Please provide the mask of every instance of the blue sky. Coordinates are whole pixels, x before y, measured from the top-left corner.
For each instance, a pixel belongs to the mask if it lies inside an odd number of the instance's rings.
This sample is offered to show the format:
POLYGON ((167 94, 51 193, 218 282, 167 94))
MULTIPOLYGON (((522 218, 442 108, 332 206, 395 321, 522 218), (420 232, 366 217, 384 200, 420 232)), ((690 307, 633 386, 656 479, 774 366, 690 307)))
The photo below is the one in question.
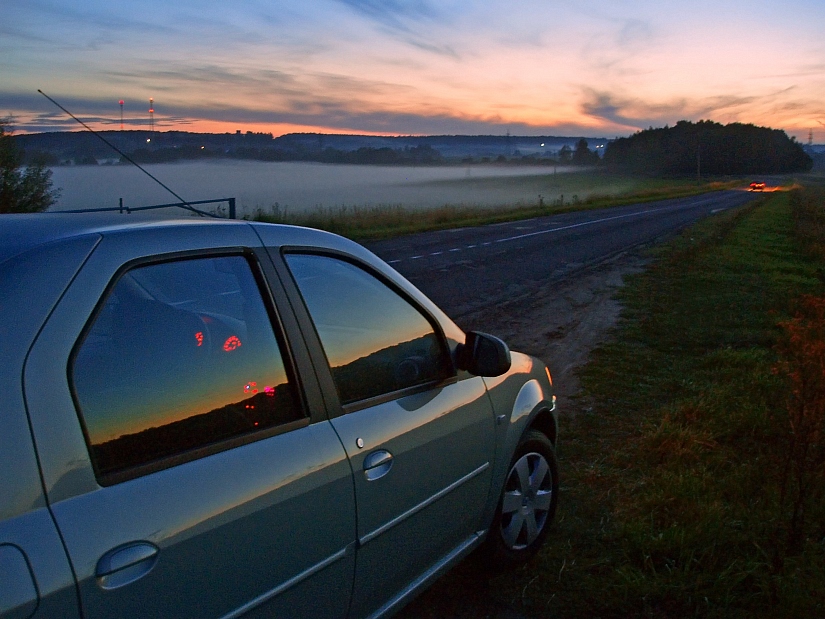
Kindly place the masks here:
POLYGON ((825 142, 825 2, 821 0, 563 0, 492 2, 460 0, 304 0, 300 2, 148 0, 139 3, 118 1, 4 0, 0 39, 0 116, 12 115, 16 131, 76 130, 77 125, 36 92, 41 89, 98 129, 120 128, 119 100, 123 98, 125 129, 148 128, 149 97, 154 99, 155 129, 199 131, 263 131, 278 134, 294 131, 391 134, 495 134, 616 136, 685 119, 751 123, 780 128, 806 142, 811 129, 817 142, 825 142))

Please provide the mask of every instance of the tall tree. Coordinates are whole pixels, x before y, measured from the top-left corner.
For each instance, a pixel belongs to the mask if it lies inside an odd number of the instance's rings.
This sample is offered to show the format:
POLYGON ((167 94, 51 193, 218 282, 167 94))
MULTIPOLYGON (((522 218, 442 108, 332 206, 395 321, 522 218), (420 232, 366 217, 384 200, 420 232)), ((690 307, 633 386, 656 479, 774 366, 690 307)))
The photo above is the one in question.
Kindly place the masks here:
POLYGON ((0 213, 22 213, 43 211, 56 202, 60 191, 52 188, 51 173, 42 163, 35 162, 26 166, 22 165, 22 153, 15 144, 10 127, 10 119, 0 119, 0 213))
POLYGON ((589 149, 587 140, 585 138, 581 138, 577 143, 572 156, 572 163, 579 165, 593 165, 599 162, 599 159, 597 154, 589 149))

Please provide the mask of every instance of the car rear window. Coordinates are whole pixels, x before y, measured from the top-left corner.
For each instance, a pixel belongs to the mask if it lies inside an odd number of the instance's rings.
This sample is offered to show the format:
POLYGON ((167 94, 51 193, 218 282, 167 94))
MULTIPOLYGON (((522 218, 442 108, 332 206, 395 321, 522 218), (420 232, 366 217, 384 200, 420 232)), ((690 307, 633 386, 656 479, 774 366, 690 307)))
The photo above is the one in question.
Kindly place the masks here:
POLYGON ((266 431, 304 418, 284 352, 283 338, 275 330, 251 266, 244 256, 222 256, 165 262, 136 267, 123 273, 109 290, 77 347, 70 366, 70 377, 98 479, 103 483, 139 475, 143 466, 148 472, 233 446, 234 442, 259 439, 266 431))

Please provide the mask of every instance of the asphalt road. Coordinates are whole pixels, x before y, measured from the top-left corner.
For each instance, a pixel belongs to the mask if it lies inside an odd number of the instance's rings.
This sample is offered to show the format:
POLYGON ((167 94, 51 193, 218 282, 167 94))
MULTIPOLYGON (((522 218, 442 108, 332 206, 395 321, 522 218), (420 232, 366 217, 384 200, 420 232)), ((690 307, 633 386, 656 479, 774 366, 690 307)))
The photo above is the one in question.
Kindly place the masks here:
POLYGON ((741 191, 722 191, 698 196, 604 209, 568 213, 500 224, 423 233, 365 244, 370 249, 390 264, 454 318, 502 302, 525 297, 538 286, 566 277, 585 267, 600 262, 632 247, 660 240, 709 215, 745 204, 760 194, 741 191))

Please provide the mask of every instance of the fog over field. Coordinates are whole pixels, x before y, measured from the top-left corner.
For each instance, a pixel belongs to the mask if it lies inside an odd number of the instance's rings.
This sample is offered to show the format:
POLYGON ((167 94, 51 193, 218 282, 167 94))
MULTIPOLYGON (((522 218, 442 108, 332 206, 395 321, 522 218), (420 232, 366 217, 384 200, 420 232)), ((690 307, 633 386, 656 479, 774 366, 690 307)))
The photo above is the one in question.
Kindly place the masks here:
MULTIPOLYGON (((323 207, 397 205, 412 208, 432 208, 447 204, 486 207, 537 203, 541 194, 545 201, 556 199, 562 190, 555 177, 581 168, 542 166, 505 166, 487 165, 426 167, 347 165, 296 162, 264 162, 222 160, 209 162, 192 162, 145 165, 146 169, 186 200, 191 201, 236 197, 239 216, 252 215, 257 208, 268 211, 275 203, 293 213, 323 207)), ((126 207, 176 202, 175 198, 138 169, 132 165, 58 166, 52 169, 54 186, 61 189, 61 196, 52 211, 88 208, 116 207, 121 197, 126 207)))

